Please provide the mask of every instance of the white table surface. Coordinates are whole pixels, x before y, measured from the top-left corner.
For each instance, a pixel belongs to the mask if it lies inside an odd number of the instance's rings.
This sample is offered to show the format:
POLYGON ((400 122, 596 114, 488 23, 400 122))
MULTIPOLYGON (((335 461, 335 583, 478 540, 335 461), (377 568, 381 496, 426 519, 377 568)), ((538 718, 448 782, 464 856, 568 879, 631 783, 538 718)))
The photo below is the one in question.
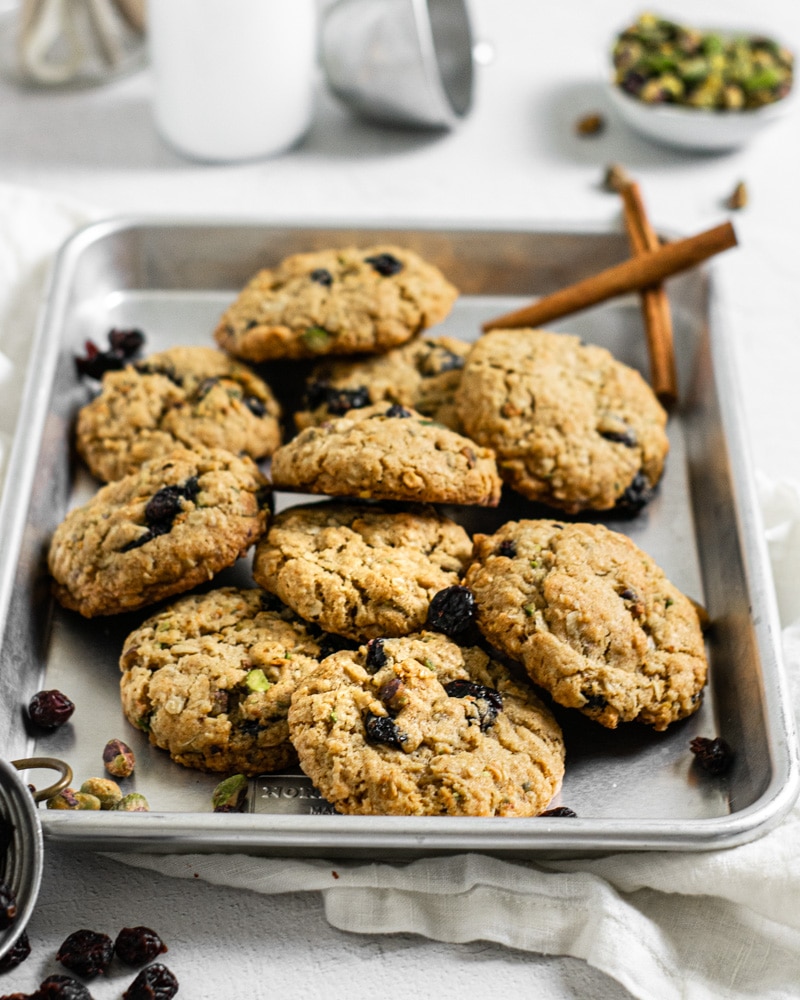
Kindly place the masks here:
MULTIPOLYGON (((732 217, 741 245, 713 263, 727 296, 731 332, 740 360, 742 395, 755 466, 771 477, 800 476, 800 457, 795 430, 800 424, 800 322, 797 307, 800 261, 795 235, 800 231, 800 127, 797 116, 775 126, 747 149, 722 155, 696 156, 660 148, 632 134, 612 115, 600 86, 600 55, 613 29, 640 11, 622 0, 570 0, 557 4, 518 0, 471 0, 475 37, 493 47, 494 59, 478 70, 474 110, 459 128, 448 134, 422 134, 375 127, 356 120, 320 88, 314 124, 301 146, 273 160, 213 167, 185 161, 166 147, 155 132, 150 115, 151 78, 147 70, 100 88, 77 91, 25 91, 0 78, 0 180, 75 198, 108 215, 134 214, 284 221, 383 223, 620 226, 619 201, 600 186, 607 164, 622 162, 640 183, 655 227, 690 234, 732 217), (607 129, 597 137, 578 137, 573 127, 578 116, 597 109, 608 115, 607 129), (748 185, 751 203, 733 217, 723 202, 740 179, 748 185)), ((574 959, 535 956, 484 943, 447 945, 412 936, 347 935, 327 925, 318 895, 265 896, 170 879, 94 856, 49 848, 38 907, 28 928, 36 954, 15 972, 0 977, 0 991, 32 990, 44 975, 59 971, 53 958, 59 942, 78 926, 114 928, 141 922, 159 930, 171 946, 165 960, 177 974, 185 997, 269 996, 319 998, 531 996, 617 1000, 630 995, 619 984, 574 959)), ((779 33, 800 51, 800 4, 795 0, 761 0, 755 12, 749 0, 673 0, 659 12, 696 23, 754 23, 779 33)), ((91 986, 95 998, 119 996, 129 977, 118 976, 91 986)))

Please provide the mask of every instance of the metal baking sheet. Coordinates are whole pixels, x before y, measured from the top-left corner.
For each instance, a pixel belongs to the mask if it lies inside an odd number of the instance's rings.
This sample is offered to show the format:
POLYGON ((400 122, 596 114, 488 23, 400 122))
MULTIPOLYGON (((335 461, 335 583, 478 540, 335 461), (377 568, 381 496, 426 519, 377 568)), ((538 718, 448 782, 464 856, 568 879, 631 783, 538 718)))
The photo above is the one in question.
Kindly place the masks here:
MULTIPOLYGON (((69 508, 88 498, 97 487, 76 458, 71 443, 73 417, 89 391, 76 375, 74 360, 88 338, 103 344, 110 328, 141 328, 150 352, 178 344, 208 343, 218 315, 255 271, 299 250, 390 241, 411 247, 440 266, 463 293, 451 315, 436 331, 473 340, 481 322, 619 261, 630 254, 624 236, 612 231, 498 231, 488 226, 473 229, 282 226, 121 219, 92 224, 69 241, 57 257, 35 338, 19 428, 11 455, 0 519, 0 756, 59 755, 71 764, 78 782, 101 772, 100 749, 113 736, 129 741, 137 755, 137 773, 127 786, 146 794, 151 813, 40 811, 45 838, 87 848, 160 851, 245 851, 263 854, 402 857, 470 850, 513 856, 649 849, 699 850, 743 843, 769 830, 789 809, 799 789, 796 741, 783 670, 775 599, 737 399, 736 377, 725 340, 724 307, 714 294, 713 268, 696 269, 670 281, 681 398, 669 421, 670 455, 658 497, 634 520, 607 520, 652 555, 679 588, 706 606, 713 624, 708 640, 711 676, 699 713, 659 734, 635 723, 608 731, 577 713, 557 709, 567 744, 566 775, 558 801, 578 813, 574 818, 355 817, 336 815, 299 771, 252 780, 248 813, 214 814, 209 799, 219 777, 181 768, 125 721, 120 708, 118 658, 124 636, 153 610, 88 621, 52 603, 44 559, 50 534, 69 508), (34 691, 59 687, 78 705, 70 724, 39 738, 26 729, 24 708, 34 691), (699 773, 688 746, 694 735, 723 736, 737 752, 733 768, 724 778, 699 773)), ((639 301, 634 294, 552 325, 604 346, 646 375, 648 367, 639 301)), ((472 529, 489 529, 507 519, 552 514, 513 494, 496 510, 450 509, 472 529)), ((303 367, 297 362, 262 370, 290 407, 297 399, 303 367)), ((213 583, 251 583, 248 558, 213 583)), ((276 494, 277 510, 300 502, 297 496, 276 494)))

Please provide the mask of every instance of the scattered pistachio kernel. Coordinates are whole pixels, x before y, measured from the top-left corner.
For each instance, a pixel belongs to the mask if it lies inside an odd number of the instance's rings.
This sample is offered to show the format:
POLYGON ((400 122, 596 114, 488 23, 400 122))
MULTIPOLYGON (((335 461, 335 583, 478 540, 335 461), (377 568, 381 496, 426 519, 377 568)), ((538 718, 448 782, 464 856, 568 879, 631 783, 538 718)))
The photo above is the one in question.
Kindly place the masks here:
POLYGON ((257 692, 262 692, 268 690, 272 685, 261 668, 254 668, 248 672, 245 678, 245 684, 250 691, 257 692))
POLYGON ((600 113, 591 113, 582 116, 577 120, 575 128, 578 135, 585 136, 601 134, 605 127, 605 119, 600 113))
POLYGON ((101 810, 111 810, 123 797, 122 792, 118 784, 114 780, 98 777, 92 777, 83 782, 79 792, 94 796, 99 800, 101 810))
POLYGON ((80 808, 75 789, 67 787, 61 790, 55 795, 48 799, 46 804, 47 809, 58 810, 77 810, 80 808))
POLYGON ((242 810, 245 803, 249 784, 247 778, 241 774, 236 774, 225 779, 217 785, 212 794, 212 804, 214 812, 237 812, 242 810))
POLYGON ((308 349, 314 351, 324 351, 327 347, 331 339, 331 334, 326 330, 319 326, 311 326, 306 329, 302 335, 302 340, 308 349))
POLYGON ((107 742, 103 750, 102 756, 105 768, 112 776, 119 778, 129 777, 135 770, 135 756, 131 748, 125 743, 118 739, 112 739, 107 742))
POLYGON ((121 798, 120 801, 113 806, 114 811, 145 812, 149 811, 149 805, 144 795, 136 792, 131 792, 121 798))

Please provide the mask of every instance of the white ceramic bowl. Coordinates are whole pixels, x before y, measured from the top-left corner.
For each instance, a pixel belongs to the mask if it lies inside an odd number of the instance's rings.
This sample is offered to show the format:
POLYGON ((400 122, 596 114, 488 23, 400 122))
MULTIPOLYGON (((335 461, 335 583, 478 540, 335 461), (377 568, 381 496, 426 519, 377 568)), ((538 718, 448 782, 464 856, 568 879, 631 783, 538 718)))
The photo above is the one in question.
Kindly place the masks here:
MULTIPOLYGON (((671 104, 649 104, 627 93, 612 81, 614 70, 611 53, 619 35, 618 31, 609 41, 604 60, 604 68, 607 90, 611 103, 618 114, 633 130, 650 139, 670 146, 698 152, 723 152, 744 146, 756 137, 763 129, 793 112, 798 104, 798 81, 788 95, 779 101, 758 108, 745 110, 709 110, 671 104)), ((775 38, 773 33, 754 30, 720 28, 720 34, 767 34, 775 38)))

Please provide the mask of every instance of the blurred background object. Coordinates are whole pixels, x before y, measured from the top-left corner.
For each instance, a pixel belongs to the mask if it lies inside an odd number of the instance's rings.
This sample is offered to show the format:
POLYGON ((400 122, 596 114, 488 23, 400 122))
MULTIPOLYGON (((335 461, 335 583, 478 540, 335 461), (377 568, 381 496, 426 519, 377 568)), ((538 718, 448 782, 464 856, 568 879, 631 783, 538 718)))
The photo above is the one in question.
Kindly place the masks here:
POLYGON ((97 84, 142 67, 144 60, 145 0, 20 0, 14 18, 6 17, 6 35, 13 35, 13 55, 3 54, 8 67, 20 82, 41 86, 76 86, 97 84))
POLYGON ((322 64, 329 87, 336 97, 363 116, 383 123, 432 128, 450 128, 467 115, 473 103, 473 39, 468 11, 464 0, 338 0, 325 10, 322 22, 320 47, 322 64))
POLYGON ((318 70, 318 8, 315 0, 205 0, 165 0, 151 4, 148 13, 148 44, 153 80, 153 109, 159 133, 174 149, 188 157, 209 162, 232 162, 267 156, 286 150, 304 135, 311 121, 318 70))

